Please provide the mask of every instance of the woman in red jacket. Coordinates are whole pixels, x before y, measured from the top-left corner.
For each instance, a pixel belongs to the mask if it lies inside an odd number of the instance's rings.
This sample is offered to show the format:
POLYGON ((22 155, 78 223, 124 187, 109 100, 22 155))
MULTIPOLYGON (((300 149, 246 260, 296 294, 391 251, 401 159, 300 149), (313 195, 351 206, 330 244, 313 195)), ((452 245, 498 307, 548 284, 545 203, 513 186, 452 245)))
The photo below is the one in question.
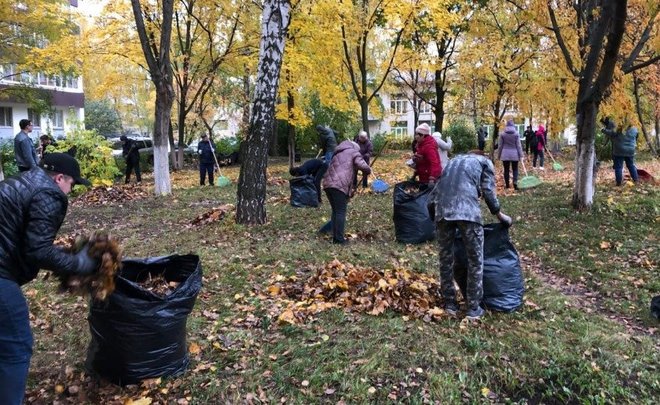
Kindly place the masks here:
POLYGON ((416 128, 414 137, 417 142, 416 152, 413 157, 416 167, 416 173, 419 177, 419 182, 428 185, 433 185, 440 176, 442 172, 439 153, 437 144, 435 140, 431 135, 431 129, 428 124, 424 123, 416 128))

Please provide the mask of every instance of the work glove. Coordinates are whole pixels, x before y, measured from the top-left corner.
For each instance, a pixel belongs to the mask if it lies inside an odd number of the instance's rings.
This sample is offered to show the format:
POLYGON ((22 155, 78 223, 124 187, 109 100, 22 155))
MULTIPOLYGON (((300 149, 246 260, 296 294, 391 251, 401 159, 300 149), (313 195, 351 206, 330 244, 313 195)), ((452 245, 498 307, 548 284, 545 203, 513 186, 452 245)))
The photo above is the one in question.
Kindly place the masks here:
POLYGON ((500 211, 497 215, 497 217, 503 225, 505 225, 507 228, 511 226, 512 224, 512 218, 509 216, 500 211))
POLYGON ((95 273, 99 268, 101 264, 100 260, 92 257, 88 254, 89 246, 87 243, 79 252, 74 255, 74 260, 76 263, 76 273, 80 275, 89 275, 95 273))

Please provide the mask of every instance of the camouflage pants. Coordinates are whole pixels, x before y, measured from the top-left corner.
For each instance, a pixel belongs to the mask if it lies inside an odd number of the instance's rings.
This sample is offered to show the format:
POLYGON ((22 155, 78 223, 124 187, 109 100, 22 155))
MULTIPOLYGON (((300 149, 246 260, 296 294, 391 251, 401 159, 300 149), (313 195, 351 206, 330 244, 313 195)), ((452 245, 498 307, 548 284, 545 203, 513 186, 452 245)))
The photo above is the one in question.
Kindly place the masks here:
POLYGON ((453 251, 457 228, 460 233, 465 246, 468 263, 466 298, 469 310, 478 307, 483 295, 483 254, 484 236, 483 225, 474 222, 464 221, 447 221, 443 220, 437 223, 437 237, 439 249, 439 261, 441 292, 446 302, 456 302, 456 294, 453 279, 454 256, 453 251))

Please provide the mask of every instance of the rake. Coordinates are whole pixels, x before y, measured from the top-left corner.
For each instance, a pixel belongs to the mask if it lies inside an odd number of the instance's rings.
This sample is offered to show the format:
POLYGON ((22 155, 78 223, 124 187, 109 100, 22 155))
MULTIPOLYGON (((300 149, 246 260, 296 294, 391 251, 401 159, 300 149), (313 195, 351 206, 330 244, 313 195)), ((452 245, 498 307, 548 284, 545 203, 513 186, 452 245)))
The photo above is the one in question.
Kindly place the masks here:
POLYGON ((530 176, 527 171, 523 160, 521 160, 522 167, 525 174, 525 176, 518 181, 518 189, 527 189, 532 188, 538 186, 542 183, 540 179, 534 176, 530 176))
POLYGON ((549 150, 547 150, 548 154, 551 158, 553 162, 553 170, 556 171, 562 171, 564 168, 561 164, 556 161, 552 154, 549 150))

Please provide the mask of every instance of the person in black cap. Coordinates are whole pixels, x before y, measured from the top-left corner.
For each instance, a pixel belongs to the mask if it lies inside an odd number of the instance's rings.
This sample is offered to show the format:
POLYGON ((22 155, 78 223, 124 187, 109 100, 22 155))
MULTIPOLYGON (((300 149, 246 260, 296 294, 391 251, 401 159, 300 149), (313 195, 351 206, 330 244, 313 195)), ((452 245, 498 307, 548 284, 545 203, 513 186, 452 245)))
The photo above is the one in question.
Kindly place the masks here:
POLYGON ((53 245, 55 237, 61 226, 67 211, 68 202, 67 195, 76 184, 90 185, 89 181, 81 177, 79 163, 71 156, 64 153, 50 153, 45 155, 38 166, 0 182, 0 404, 22 404, 30 360, 32 354, 33 338, 30 328, 28 307, 20 287, 35 278, 41 268, 61 274, 91 274, 98 270, 100 262, 89 256, 86 248, 76 254, 68 253, 53 245))
POLYGON ((122 148, 122 155, 125 159, 126 164, 125 179, 125 184, 128 184, 130 181, 130 176, 133 169, 135 172, 137 183, 141 183, 141 177, 140 162, 139 149, 137 144, 135 140, 129 138, 125 135, 121 135, 120 139, 123 143, 122 148))

